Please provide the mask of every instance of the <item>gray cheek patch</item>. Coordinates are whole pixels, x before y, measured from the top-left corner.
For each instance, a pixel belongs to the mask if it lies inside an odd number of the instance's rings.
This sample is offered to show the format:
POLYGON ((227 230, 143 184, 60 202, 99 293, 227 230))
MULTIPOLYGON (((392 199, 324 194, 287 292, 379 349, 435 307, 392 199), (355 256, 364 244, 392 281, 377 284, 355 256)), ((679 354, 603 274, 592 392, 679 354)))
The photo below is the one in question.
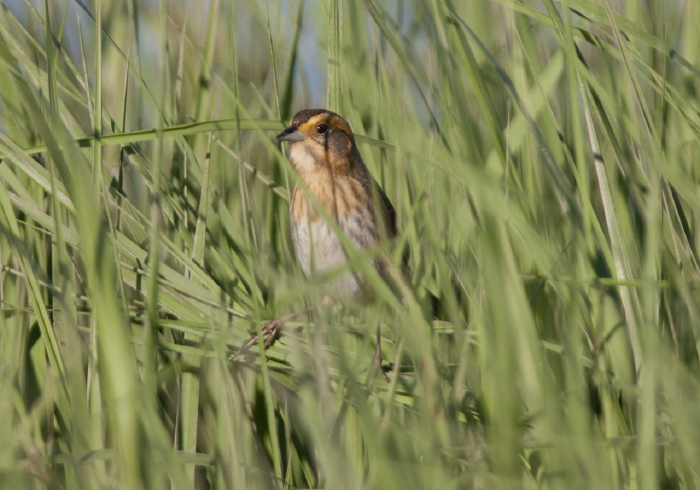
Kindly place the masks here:
POLYGON ((326 143, 328 147, 329 151, 337 155, 347 155, 352 146, 351 142, 349 138, 345 133, 337 131, 333 131, 328 133, 328 137, 326 139, 326 143))

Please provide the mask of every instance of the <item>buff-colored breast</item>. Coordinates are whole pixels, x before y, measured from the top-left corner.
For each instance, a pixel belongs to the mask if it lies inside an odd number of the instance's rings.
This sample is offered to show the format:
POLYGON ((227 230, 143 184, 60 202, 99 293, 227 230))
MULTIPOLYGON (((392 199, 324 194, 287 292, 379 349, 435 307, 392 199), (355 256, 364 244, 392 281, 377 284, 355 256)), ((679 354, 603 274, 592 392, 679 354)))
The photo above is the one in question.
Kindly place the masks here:
MULTIPOLYGON (((292 197, 291 206, 292 236, 298 258, 306 275, 327 273, 340 268, 347 260, 346 252, 333 228, 317 211, 302 189, 295 187, 292 197)), ((344 185, 336 185, 321 178, 317 179, 305 179, 306 185, 329 215, 334 218, 351 243, 360 251, 376 246, 379 238, 375 217, 367 191, 360 182, 352 179, 343 179, 344 185)), ((360 272, 356 270, 349 270, 328 283, 331 295, 362 299, 365 295, 365 281, 360 272)))

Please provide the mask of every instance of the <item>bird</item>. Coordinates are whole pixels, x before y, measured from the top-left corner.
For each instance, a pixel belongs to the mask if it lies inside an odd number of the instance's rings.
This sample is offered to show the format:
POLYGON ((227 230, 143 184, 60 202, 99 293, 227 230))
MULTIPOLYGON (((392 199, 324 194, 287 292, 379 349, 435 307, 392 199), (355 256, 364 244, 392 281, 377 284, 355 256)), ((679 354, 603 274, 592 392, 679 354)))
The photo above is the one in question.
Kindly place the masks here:
MULTIPOLYGON (((358 250, 367 250, 378 246, 383 241, 397 236, 396 211, 385 193, 370 173, 361 156, 353 133, 348 123, 336 113, 322 109, 307 109, 297 113, 292 119, 289 127, 277 135, 277 140, 289 142, 289 160, 308 191, 298 184, 293 189, 290 204, 292 239, 302 269, 307 276, 322 274, 337 268, 347 261, 347 255, 337 234, 314 206, 309 194, 313 196, 358 250)), ((349 270, 327 285, 330 295, 345 301, 367 302, 372 300, 372 292, 359 271, 349 270)), ((385 274, 386 258, 379 256, 374 258, 372 264, 380 275, 385 274)))
MULTIPOLYGON (((304 109, 294 115, 288 127, 276 136, 276 140, 289 143, 288 157, 302 184, 296 183, 291 195, 290 205, 291 235, 297 257, 306 276, 315 278, 342 268, 349 258, 336 231, 338 227, 353 246, 360 251, 372 250, 397 236, 396 210, 382 188, 372 176, 362 158, 353 132, 347 121, 337 113, 324 109, 304 109), (335 221, 337 227, 332 226, 323 214, 335 221), (325 213, 320 213, 316 207, 320 204, 325 213)), ((328 279, 323 285, 328 295, 324 301, 339 301, 343 303, 366 304, 374 300, 375 294, 360 270, 349 268, 340 274, 328 279)), ((266 347, 275 341, 284 322, 289 319, 289 315, 266 324, 262 334, 267 333, 266 347)), ((386 277, 388 260, 385 254, 368 254, 371 265, 381 277, 386 277)), ((375 364, 383 376, 380 336, 377 326, 376 339, 375 364)))

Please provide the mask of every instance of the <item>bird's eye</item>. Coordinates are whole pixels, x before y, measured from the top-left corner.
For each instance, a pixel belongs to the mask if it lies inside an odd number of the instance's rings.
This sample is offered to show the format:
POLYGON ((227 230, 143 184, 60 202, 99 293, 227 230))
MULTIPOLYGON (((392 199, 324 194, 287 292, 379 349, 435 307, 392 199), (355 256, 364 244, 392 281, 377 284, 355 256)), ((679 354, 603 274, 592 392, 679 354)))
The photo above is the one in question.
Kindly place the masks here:
POLYGON ((328 125, 324 123, 320 124, 316 127, 316 130, 318 134, 322 134, 326 133, 328 129, 328 125))

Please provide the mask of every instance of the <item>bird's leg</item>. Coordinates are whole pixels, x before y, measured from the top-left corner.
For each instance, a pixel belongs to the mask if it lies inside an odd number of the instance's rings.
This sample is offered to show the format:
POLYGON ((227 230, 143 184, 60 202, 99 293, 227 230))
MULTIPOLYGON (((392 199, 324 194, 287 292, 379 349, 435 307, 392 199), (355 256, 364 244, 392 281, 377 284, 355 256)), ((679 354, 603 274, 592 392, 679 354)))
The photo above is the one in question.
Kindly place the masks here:
POLYGON ((381 339, 380 326, 378 323, 376 331, 376 348, 374 358, 374 364, 376 369, 383 379, 388 382, 389 379, 384 370, 382 365, 383 361, 381 350, 381 339))
MULTIPOLYGON (((268 322, 261 327, 261 335, 265 338, 264 343, 265 350, 271 347, 281 336, 281 332, 286 322, 292 320, 301 315, 310 312, 314 308, 310 306, 301 311, 282 316, 268 322)), ((246 351, 259 341, 260 336, 256 334, 256 335, 244 344, 233 357, 236 357, 246 351)), ((250 332, 255 334, 255 329, 250 332)))

